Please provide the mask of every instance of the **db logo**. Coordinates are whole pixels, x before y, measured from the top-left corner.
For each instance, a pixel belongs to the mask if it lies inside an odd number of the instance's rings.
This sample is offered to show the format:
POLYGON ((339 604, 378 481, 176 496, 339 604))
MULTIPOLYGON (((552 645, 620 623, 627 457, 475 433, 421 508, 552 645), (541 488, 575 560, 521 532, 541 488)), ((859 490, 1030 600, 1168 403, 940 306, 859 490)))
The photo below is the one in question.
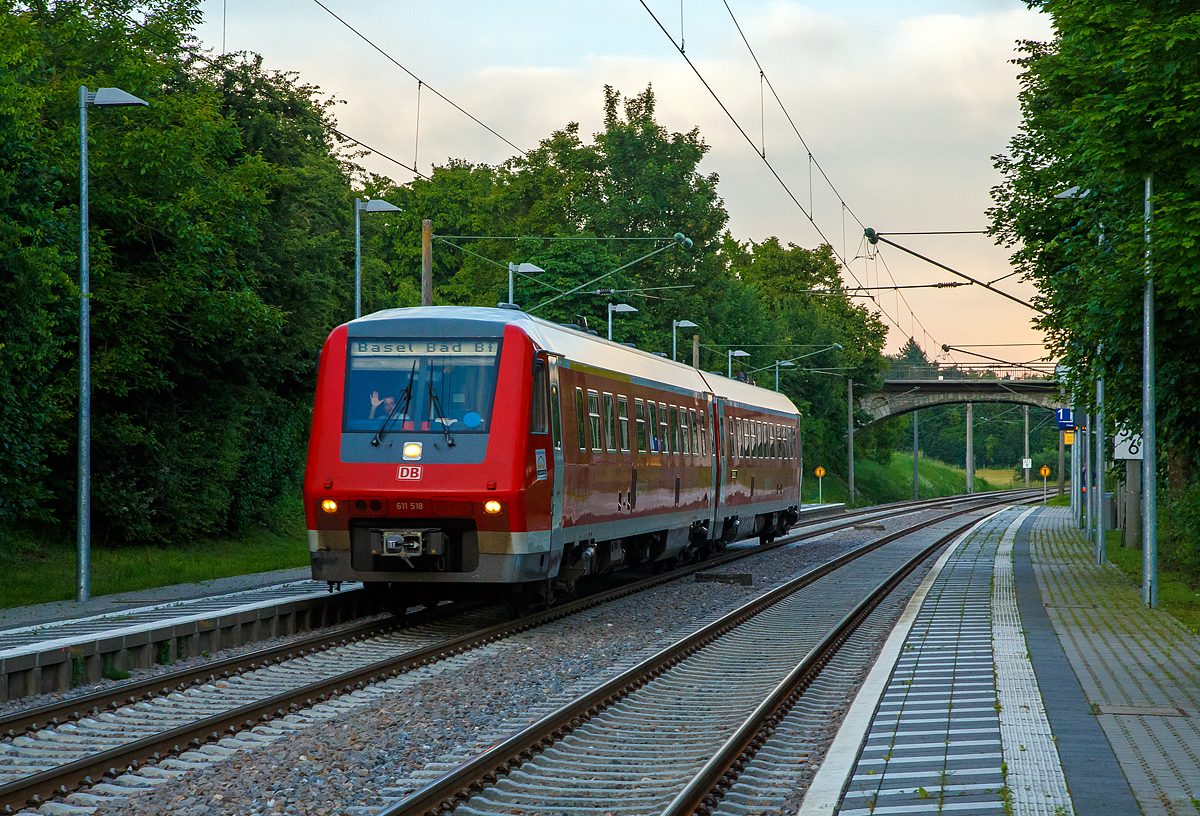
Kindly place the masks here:
POLYGON ((415 465, 400 465, 398 471, 397 480, 421 480, 422 467, 415 465))

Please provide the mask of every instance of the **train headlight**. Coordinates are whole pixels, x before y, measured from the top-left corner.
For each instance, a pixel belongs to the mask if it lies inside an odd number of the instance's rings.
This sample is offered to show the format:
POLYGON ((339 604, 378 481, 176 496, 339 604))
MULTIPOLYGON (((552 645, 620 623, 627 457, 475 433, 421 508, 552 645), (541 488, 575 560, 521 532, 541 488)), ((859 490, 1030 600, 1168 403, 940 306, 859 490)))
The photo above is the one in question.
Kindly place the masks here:
POLYGON ((403 445, 402 454, 403 459, 409 461, 418 460, 422 457, 423 443, 419 442, 408 442, 403 445))
POLYGON ((486 514, 495 515, 500 513, 502 509, 502 505, 500 501, 494 500, 489 500, 483 503, 484 509, 486 514))
POLYGON ((321 509, 328 514, 334 514, 338 512, 338 504, 336 500, 327 498, 321 501, 321 509))

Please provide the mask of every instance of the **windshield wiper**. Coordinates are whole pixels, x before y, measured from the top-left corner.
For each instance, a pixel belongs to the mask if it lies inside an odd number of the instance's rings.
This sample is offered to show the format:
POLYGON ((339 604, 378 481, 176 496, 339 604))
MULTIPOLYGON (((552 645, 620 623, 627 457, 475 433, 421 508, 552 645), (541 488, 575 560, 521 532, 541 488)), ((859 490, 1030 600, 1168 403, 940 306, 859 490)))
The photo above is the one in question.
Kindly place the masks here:
POLYGON ((446 417, 442 409, 432 382, 432 376, 429 385, 429 389, 431 404, 443 429, 444 436, 448 447, 454 447, 456 442, 445 421, 446 417))
POLYGON ((399 409, 401 414, 406 414, 411 400, 413 382, 418 362, 414 361, 407 384, 401 395, 401 400, 397 400, 388 414, 383 423, 371 441, 371 446, 379 447, 383 435, 386 431, 387 427, 399 409))

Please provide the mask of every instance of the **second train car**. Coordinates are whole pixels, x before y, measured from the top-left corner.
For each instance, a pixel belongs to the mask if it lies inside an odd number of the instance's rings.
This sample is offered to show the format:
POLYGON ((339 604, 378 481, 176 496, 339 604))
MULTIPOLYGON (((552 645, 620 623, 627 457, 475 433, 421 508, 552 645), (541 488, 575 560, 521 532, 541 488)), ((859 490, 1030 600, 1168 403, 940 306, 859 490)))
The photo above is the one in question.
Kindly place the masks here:
POLYGON ((512 604, 547 599, 584 577, 631 565, 659 566, 700 559, 738 539, 779 537, 797 520, 802 453, 800 415, 784 395, 698 369, 510 309, 426 307, 383 311, 337 327, 322 349, 304 484, 304 496, 313 578, 329 582, 362 581, 393 610, 496 591, 512 604))

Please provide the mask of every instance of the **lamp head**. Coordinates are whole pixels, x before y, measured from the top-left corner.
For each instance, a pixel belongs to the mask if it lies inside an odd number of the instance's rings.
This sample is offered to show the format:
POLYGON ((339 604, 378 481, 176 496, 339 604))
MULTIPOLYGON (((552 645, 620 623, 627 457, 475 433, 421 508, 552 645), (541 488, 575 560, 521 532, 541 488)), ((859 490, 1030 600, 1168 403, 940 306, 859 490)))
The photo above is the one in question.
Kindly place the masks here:
POLYGON ((732 350, 728 353, 733 357, 747 357, 751 355, 743 350, 737 349, 739 350, 732 350))
POLYGON ((147 102, 118 88, 100 88, 93 94, 89 94, 91 103, 97 106, 108 107, 143 106, 148 106, 147 102))
POLYGON ((627 304, 613 304, 609 303, 609 311, 611 312, 628 313, 637 312, 637 309, 627 304))
POLYGON ((698 327, 698 324, 686 319, 679 321, 673 321, 673 325, 677 327, 683 328, 694 327, 698 327))
POLYGON ((401 209, 382 199, 371 199, 364 202, 361 202, 359 206, 361 210, 368 213, 379 212, 401 212, 401 209))

